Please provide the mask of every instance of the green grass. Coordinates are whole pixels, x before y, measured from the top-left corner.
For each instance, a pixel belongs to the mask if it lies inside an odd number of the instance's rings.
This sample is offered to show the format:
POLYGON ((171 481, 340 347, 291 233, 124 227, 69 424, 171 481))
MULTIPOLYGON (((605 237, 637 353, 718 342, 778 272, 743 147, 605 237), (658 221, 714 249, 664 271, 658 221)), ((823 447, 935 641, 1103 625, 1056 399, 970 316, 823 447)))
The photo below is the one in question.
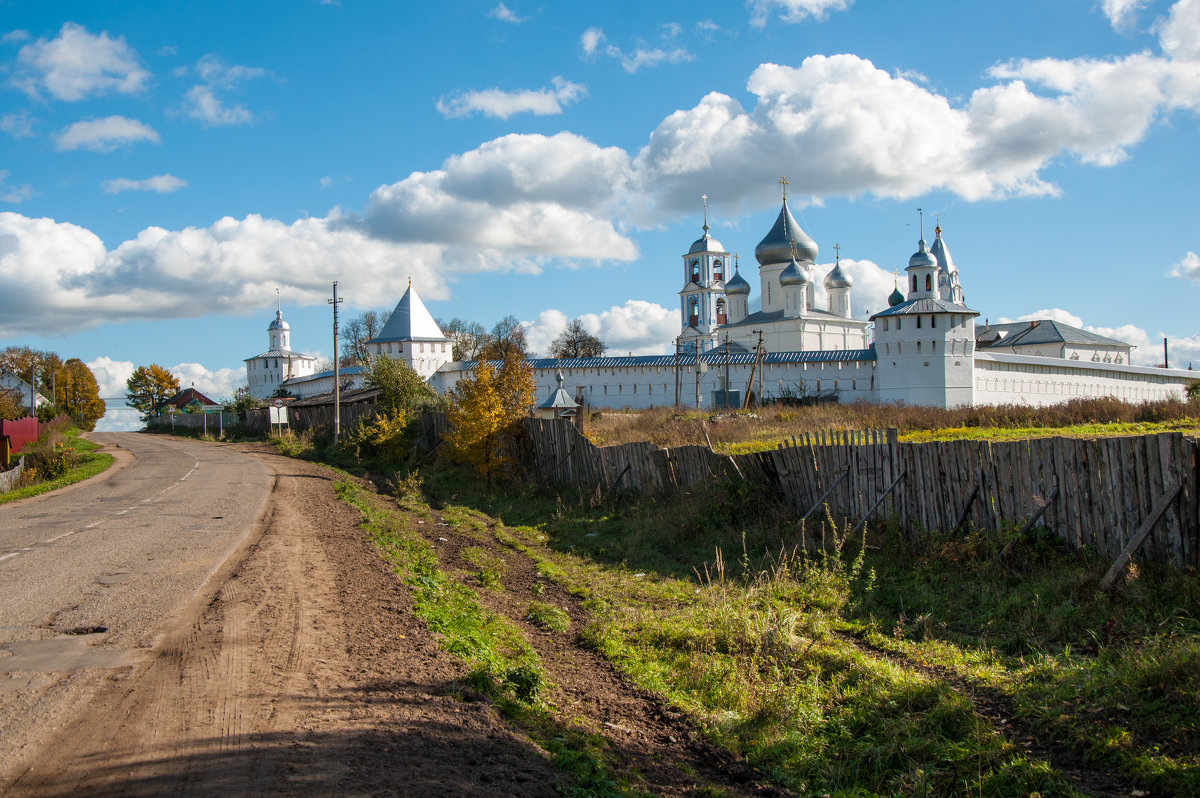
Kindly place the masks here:
MULTIPOLYGON (((363 489, 346 478, 334 483, 339 497, 363 512, 363 526, 409 588, 417 613, 440 640, 442 647, 467 667, 465 683, 490 697, 505 716, 520 726, 546 751, 565 778, 557 787, 562 794, 584 798, 591 796, 637 795, 642 794, 612 770, 604 754, 605 740, 560 720, 544 698, 545 675, 538 657, 517 626, 503 617, 485 610, 472 588, 457 582, 443 571, 434 550, 399 514, 382 509, 363 489)), ((429 508, 417 497, 415 479, 400 480, 398 497, 403 507, 417 506, 428 516, 429 508)))
POLYGON ((55 479, 22 487, 0 494, 0 505, 9 502, 42 494, 83 481, 108 469, 115 461, 112 455, 97 451, 100 446, 80 436, 80 430, 72 429, 64 433, 69 443, 80 453, 77 465, 55 479))
POLYGON ((473 492, 454 471, 426 476, 437 496, 455 495, 455 512, 490 514, 492 533, 534 558, 540 572, 580 597, 592 619, 582 634, 632 680, 686 710, 714 741, 745 757, 789 789, 845 795, 896 794, 1071 795, 1075 790, 1049 763, 1027 757, 1015 731, 997 727, 974 709, 961 684, 976 684, 1008 697, 1017 729, 1041 730, 1097 767, 1163 795, 1200 794, 1199 715, 1200 588, 1194 575, 1144 571, 1112 594, 1097 590, 1105 564, 1068 552, 1055 539, 1035 534, 1018 541, 1002 563, 995 558, 1007 537, 901 535, 873 527, 866 547, 835 532, 798 528, 792 515, 743 485, 707 487, 677 501, 631 501, 593 507, 583 499, 542 497, 514 490, 502 495, 473 492))
POLYGON ((566 611, 558 607, 539 601, 533 601, 529 605, 524 618, 533 625, 546 631, 559 632, 566 632, 570 627, 570 617, 566 611))

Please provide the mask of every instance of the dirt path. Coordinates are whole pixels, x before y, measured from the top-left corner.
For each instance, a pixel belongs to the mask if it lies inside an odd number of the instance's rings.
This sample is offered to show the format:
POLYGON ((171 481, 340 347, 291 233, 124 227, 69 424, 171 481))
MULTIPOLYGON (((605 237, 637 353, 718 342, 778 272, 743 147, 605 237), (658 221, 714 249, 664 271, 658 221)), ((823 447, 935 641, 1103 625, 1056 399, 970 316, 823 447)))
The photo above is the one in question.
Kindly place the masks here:
POLYGON ((248 446, 276 475, 276 490, 260 534, 222 577, 213 580, 209 599, 141 665, 114 670, 84 717, 64 730, 8 792, 12 795, 286 794, 291 795, 552 795, 557 775, 542 751, 501 723, 488 703, 466 703, 452 695, 458 672, 409 612, 407 594, 357 529, 358 514, 336 499, 328 470, 248 446))
POLYGON ((667 706, 659 697, 629 684, 602 656, 584 642, 580 633, 589 620, 580 600, 552 581, 539 578, 535 564, 521 551, 502 545, 492 534, 465 534, 435 515, 434 525, 419 527, 434 546, 444 570, 457 574, 461 582, 475 586, 480 599, 488 608, 519 625, 539 656, 551 688, 548 695, 558 714, 606 738, 606 752, 621 771, 641 777, 638 786, 657 797, 709 794, 769 796, 789 795, 786 791, 762 783, 763 775, 729 753, 705 740, 683 714, 667 706), (566 633, 545 632, 524 619, 533 599, 567 611, 572 625, 566 633), (465 551, 485 549, 487 561, 499 564, 501 590, 477 589, 479 567, 463 556, 465 551))

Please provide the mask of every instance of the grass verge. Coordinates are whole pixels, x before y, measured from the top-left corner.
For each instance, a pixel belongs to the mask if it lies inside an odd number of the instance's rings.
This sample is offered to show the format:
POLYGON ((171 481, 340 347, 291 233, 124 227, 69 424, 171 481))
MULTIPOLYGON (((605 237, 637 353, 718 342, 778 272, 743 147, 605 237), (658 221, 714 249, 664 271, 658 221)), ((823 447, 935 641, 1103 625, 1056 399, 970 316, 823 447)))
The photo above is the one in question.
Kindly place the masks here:
POLYGON ((81 431, 75 429, 66 431, 65 436, 79 454, 77 465, 55 479, 28 485, 0 494, 0 504, 34 496, 49 492, 88 479, 108 469, 115 461, 112 455, 97 451, 101 446, 79 436, 81 431))
MULTIPOLYGON (((517 627, 505 618, 486 610, 470 587, 456 581, 442 570, 436 552, 424 538, 410 530, 406 518, 379 505, 370 494, 348 478, 335 482, 337 495, 363 513, 363 527, 410 590, 416 612, 440 640, 442 647, 467 667, 466 684, 489 697, 506 717, 519 726, 551 756, 551 760, 565 776, 558 788, 564 795, 583 796, 640 795, 610 768, 603 754, 604 739, 562 723, 541 693, 546 677, 536 654, 517 627)), ((428 507, 416 499, 417 514, 428 514, 428 507)))
POLYGON ((846 540, 833 524, 803 530, 787 512, 738 487, 710 487, 672 503, 633 500, 593 508, 585 501, 471 491, 458 474, 426 477, 435 492, 467 508, 445 507, 444 512, 485 513, 498 519, 493 533, 529 554, 542 572, 584 599, 592 619, 584 635, 634 682, 663 695, 690 714, 714 740, 767 772, 776 783, 795 790, 845 795, 1076 795, 1082 790, 1141 789, 1164 795, 1200 795, 1200 699, 1193 674, 1200 671, 1200 592, 1194 575, 1143 573, 1110 595, 1096 589, 1104 565, 1069 553, 1052 539, 1035 535, 1019 542, 1003 563, 995 557, 1007 538, 917 536, 907 539, 877 527, 868 540, 846 540), (996 697, 1003 721, 977 703, 974 685, 996 697))

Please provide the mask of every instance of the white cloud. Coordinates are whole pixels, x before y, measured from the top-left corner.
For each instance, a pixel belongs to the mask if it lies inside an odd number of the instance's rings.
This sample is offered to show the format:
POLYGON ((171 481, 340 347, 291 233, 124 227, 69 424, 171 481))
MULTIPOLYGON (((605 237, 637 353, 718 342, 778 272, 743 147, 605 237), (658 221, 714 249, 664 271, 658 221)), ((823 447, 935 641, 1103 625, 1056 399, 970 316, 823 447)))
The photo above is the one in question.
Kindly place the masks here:
MULTIPOLYGON (((657 304, 640 300, 629 300, 600 313, 587 313, 578 317, 582 327, 605 343, 608 355, 644 355, 659 354, 670 349, 672 340, 679 334, 680 322, 678 311, 664 308, 657 304)), ((554 308, 541 312, 535 320, 523 322, 529 351, 548 358, 551 344, 571 320, 561 311, 554 308)))
POLYGON ((154 129, 139 121, 120 116, 110 116, 105 118, 74 123, 63 130, 55 138, 56 148, 60 150, 86 149, 97 152, 110 152, 123 145, 139 141, 161 142, 160 136, 154 129))
POLYGON ((14 112, 0 116, 0 131, 7 133, 16 139, 31 137, 34 133, 33 129, 34 119, 28 110, 23 110, 18 112, 14 112))
POLYGON ((1129 31, 1135 23, 1137 14, 1146 4, 1147 0, 1101 0, 1101 9, 1110 22, 1114 30, 1121 31, 1129 31))
POLYGON ((184 96, 183 113, 210 126, 246 124, 254 121, 254 114, 241 104, 228 105, 219 93, 235 91, 243 82, 266 76, 268 72, 261 68, 236 65, 226 65, 217 55, 209 53, 199 59, 194 69, 202 82, 191 87, 184 96))
POLYGON ((580 47, 585 56, 590 57, 596 53, 605 39, 605 37, 602 29, 593 27, 585 30, 580 39, 580 47))
POLYGON ((488 12, 488 16, 504 22, 519 24, 528 20, 528 17, 520 17, 502 2, 499 2, 493 9, 488 12))
POLYGON ((1200 0, 1179 0, 1172 7, 1167 18, 1156 26, 1162 51, 1174 59, 1192 61, 1200 60, 1200 0))
MULTIPOLYGON (((636 245, 615 228, 613 220, 628 173, 628 156, 618 148, 601 148, 574 134, 562 133, 551 136, 514 134, 493 140, 470 152, 448 159, 440 171, 414 173, 398 183, 378 188, 370 197, 365 214, 366 228, 373 234, 392 241, 412 240, 463 247, 459 269, 472 271, 496 268, 513 258, 573 258, 597 261, 612 259, 628 260, 636 257, 636 245)), ((524 265, 531 271, 540 268, 535 261, 524 265)))
MULTIPOLYGON (((626 72, 632 74, 645 67, 650 67, 665 63, 678 63, 694 60, 694 55, 683 47, 657 48, 638 43, 632 52, 626 52, 613 43, 605 45, 606 37, 601 28, 589 28, 580 37, 580 48, 585 58, 593 58, 600 53, 618 62, 626 72)), ((668 25, 663 28, 663 40, 671 40, 681 30, 676 26, 668 25)))
POLYGON ((229 368, 210 369, 199 363, 180 363, 168 368, 179 381, 180 388, 184 389, 194 386, 200 392, 217 402, 232 398, 236 389, 246 386, 247 380, 244 366, 229 368))
POLYGON ((127 382, 136 367, 131 361, 116 361, 105 356, 101 356, 94 360, 86 363, 96 380, 99 388, 99 395, 103 398, 113 398, 124 396, 127 390, 127 382))
POLYGON ((853 0, 747 0, 751 13, 751 24, 755 27, 764 27, 772 13, 777 13, 782 22, 795 23, 810 18, 820 21, 830 13, 845 10, 852 4, 853 0))
POLYGON ((1141 54, 1113 60, 1025 61, 998 65, 988 73, 997 83, 977 90, 960 104, 912 81, 877 69, 871 62, 854 55, 811 56, 798 67, 762 64, 746 82, 757 103, 748 111, 727 94, 709 93, 694 108, 673 112, 660 123, 634 161, 634 177, 650 204, 648 222, 673 218, 713 185, 721 185, 726 208, 767 199, 781 170, 789 176, 794 194, 815 196, 873 194, 891 198, 908 198, 934 190, 949 190, 969 200, 1058 193, 1058 188, 1041 178, 1042 169, 1066 153, 1092 165, 1111 165, 1126 157, 1127 149, 1143 140, 1150 125, 1174 109, 1200 109, 1200 73, 1190 64, 1141 54))
POLYGON ((0 202, 18 204, 34 196, 34 190, 32 186, 28 184, 13 185, 8 183, 9 170, 0 170, 0 202))
POLYGON ((451 97, 439 99, 435 105, 443 117, 452 118, 464 117, 474 113, 505 119, 517 113, 532 113, 536 115, 547 115, 562 114, 564 105, 575 101, 587 93, 586 87, 566 80, 559 76, 552 79, 553 88, 507 92, 499 89, 464 92, 451 97))
POLYGON ((121 178, 105 181, 101 185, 106 193, 115 194, 124 191, 150 191, 158 193, 170 193, 187 186, 187 182, 170 174, 163 174, 140 180, 121 178))
POLYGON ((580 317, 581 324, 590 332, 600 338, 607 346, 609 355, 629 354, 640 355, 660 354, 670 348, 670 342, 679 334, 680 326, 679 311, 665 308, 655 303, 639 300, 628 300, 622 305, 614 306, 598 314, 585 314, 580 317))
POLYGON ((556 309, 550 309, 541 312, 535 320, 522 322, 528 352, 538 357, 549 357, 551 345, 556 337, 564 330, 569 320, 565 314, 556 309))
POLYGON ((12 84, 34 97, 41 97, 42 91, 59 100, 76 101, 114 91, 129 94, 139 92, 150 78, 150 73, 142 67, 135 51, 120 37, 112 40, 105 31, 95 36, 78 24, 67 22, 62 27, 58 37, 52 40, 40 39, 21 48, 18 54, 12 84))
POLYGON ((1167 276, 1189 280, 1200 281, 1200 256, 1193 252, 1189 251, 1181 260, 1172 266, 1171 270, 1167 272, 1167 276))
POLYGON ((1017 318, 1017 321, 1051 320, 1063 323, 1077 328, 1084 329, 1084 322, 1080 317, 1066 310, 1059 308, 1049 308, 1022 315, 1017 318))
POLYGON ((303 304, 325 303, 331 281, 351 272, 373 291, 356 298, 364 307, 373 304, 379 296, 400 296, 410 274, 428 299, 446 298, 446 248, 409 241, 399 244, 373 239, 339 216, 301 220, 288 224, 254 215, 238 220, 226 217, 207 228, 189 228, 174 232, 152 227, 108 252, 95 234, 71 224, 0 211, 0 292, 6 307, 0 318, 0 337, 21 335, 33 332, 62 334, 92 327, 99 323, 136 319, 191 318, 207 314, 216 306, 231 314, 260 308, 264 298, 281 286, 303 304))

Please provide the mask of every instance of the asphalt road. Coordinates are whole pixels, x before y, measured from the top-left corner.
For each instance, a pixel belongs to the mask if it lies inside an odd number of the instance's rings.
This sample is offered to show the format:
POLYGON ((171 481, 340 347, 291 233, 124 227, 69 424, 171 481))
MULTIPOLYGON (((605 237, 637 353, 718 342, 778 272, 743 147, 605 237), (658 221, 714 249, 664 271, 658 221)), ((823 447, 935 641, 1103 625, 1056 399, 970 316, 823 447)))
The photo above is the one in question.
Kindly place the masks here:
POLYGON ((0 790, 50 733, 80 711, 102 679, 119 679, 196 602, 204 599, 204 585, 257 526, 272 488, 272 475, 256 460, 231 448, 177 438, 133 433, 110 433, 91 436, 94 441, 116 449, 119 463, 103 475, 66 490, 0 507, 0 790))

